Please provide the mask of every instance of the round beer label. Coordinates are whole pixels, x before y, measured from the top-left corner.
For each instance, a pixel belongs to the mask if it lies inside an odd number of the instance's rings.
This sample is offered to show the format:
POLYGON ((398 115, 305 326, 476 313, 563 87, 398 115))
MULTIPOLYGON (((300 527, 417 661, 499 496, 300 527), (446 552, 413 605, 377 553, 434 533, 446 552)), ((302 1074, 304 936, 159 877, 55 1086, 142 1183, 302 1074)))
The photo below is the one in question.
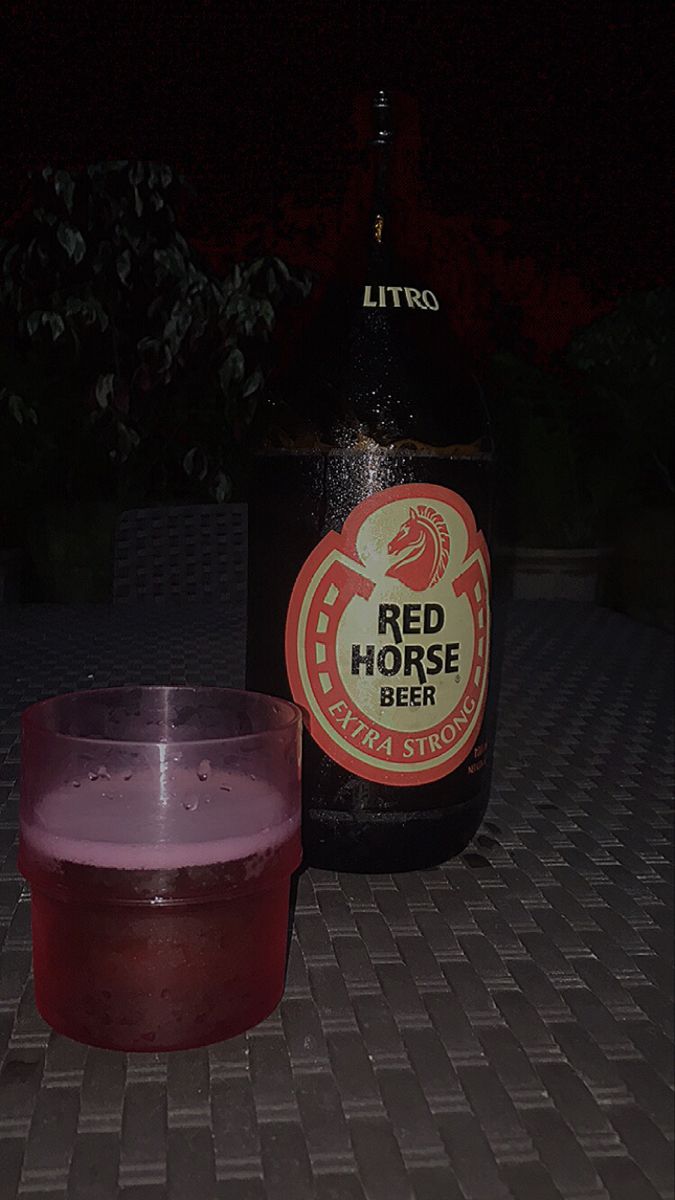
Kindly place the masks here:
POLYGON ((467 503, 454 491, 428 484, 411 484, 388 488, 364 500, 350 514, 341 531, 327 534, 305 561, 292 591, 286 627, 286 662, 293 698, 304 711, 305 725, 322 750, 352 774, 393 786, 415 786, 446 776, 464 761, 476 742, 486 701, 490 639, 489 558, 485 540, 467 503))

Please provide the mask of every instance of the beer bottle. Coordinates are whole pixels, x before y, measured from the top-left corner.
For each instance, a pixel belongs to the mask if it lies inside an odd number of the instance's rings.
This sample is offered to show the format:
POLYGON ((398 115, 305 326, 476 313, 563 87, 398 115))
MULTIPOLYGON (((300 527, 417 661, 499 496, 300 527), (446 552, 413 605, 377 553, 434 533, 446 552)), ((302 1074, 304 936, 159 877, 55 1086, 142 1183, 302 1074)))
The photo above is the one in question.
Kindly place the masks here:
POLYGON ((382 91, 375 98, 373 198, 359 275, 352 269, 331 284, 296 364, 272 398, 272 417, 254 464, 249 503, 249 560, 248 687, 292 696, 305 713, 303 842, 307 864, 330 869, 376 872, 400 871, 438 864, 464 849, 485 813, 490 771, 489 722, 486 718, 491 654, 490 567, 488 545, 492 506, 493 452, 489 422, 481 391, 452 339, 443 297, 428 288, 423 268, 406 262, 404 250, 392 244, 395 222, 387 171, 392 130, 390 101, 382 91))

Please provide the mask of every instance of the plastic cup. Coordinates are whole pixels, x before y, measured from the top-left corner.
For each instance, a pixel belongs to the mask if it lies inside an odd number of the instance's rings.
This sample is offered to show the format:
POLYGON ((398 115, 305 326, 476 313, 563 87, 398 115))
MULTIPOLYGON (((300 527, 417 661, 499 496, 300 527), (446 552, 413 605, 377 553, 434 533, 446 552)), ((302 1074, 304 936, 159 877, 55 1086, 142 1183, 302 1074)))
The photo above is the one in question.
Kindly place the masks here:
POLYGON ((23 714, 19 866, 31 887, 35 994, 40 1013, 56 1031, 87 1044, 125 1051, 165 1051, 209 1044, 246 1031, 271 1013, 283 994, 291 876, 300 863, 300 770, 301 714, 293 704, 259 694, 212 688, 153 688, 135 687, 73 693, 34 704, 23 714))

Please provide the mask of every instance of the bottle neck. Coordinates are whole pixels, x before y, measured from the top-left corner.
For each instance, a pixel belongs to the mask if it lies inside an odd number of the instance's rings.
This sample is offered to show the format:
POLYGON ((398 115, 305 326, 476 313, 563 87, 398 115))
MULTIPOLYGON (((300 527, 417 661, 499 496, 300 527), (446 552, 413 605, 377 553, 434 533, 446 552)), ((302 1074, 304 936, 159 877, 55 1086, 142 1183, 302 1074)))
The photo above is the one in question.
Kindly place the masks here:
POLYGON ((393 134, 390 103, 385 92, 378 92, 374 100, 375 135, 372 141, 374 173, 372 199, 369 220, 369 248, 371 261, 380 262, 385 253, 390 234, 391 203, 390 198, 390 150, 393 134))

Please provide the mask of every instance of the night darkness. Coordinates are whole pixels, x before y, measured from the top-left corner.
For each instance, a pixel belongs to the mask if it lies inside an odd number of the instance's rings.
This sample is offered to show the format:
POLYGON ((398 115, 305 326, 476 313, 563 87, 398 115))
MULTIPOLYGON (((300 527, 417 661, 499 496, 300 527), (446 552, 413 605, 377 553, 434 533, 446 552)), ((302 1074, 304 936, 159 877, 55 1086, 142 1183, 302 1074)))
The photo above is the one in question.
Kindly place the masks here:
MULTIPOLYGON (((299 227, 310 225, 313 207, 324 224, 326 209, 343 201, 354 166, 354 95, 384 80, 418 99, 421 131, 419 165, 426 205, 443 229, 452 258, 442 269, 461 276, 469 306, 481 307, 474 293, 492 289, 534 305, 542 288, 566 325, 620 290, 663 282, 671 244, 670 193, 663 164, 668 161, 668 63, 672 18, 668 4, 564 1, 550 4, 450 3, 439 0, 354 6, 330 3, 160 5, 116 3, 3 5, 1 24, 6 89, 3 173, 0 200, 5 216, 14 212, 26 172, 47 163, 71 166, 108 158, 156 158, 181 167, 194 187, 188 223, 194 236, 229 256, 241 247, 243 223, 262 218, 270 241, 289 241, 279 219, 280 205, 300 211, 299 227)), ((310 261, 317 231, 297 229, 285 251, 310 261)), ((319 268, 334 249, 329 226, 315 255, 319 268)), ((552 335, 543 327, 529 332, 546 347, 552 335)))
MULTIPOLYGON (((111 159, 166 162, 186 177, 179 225, 203 262, 222 276, 235 262, 270 253, 315 275, 314 301, 345 255, 346 235, 367 194, 364 148, 370 135, 365 98, 381 85, 397 92, 403 119, 393 177, 410 261, 424 263, 424 280, 444 301, 453 325, 477 362, 493 363, 495 354, 510 354, 540 375, 526 377, 552 412, 557 403, 554 378, 573 335, 614 310, 623 297, 649 293, 671 283, 674 215, 668 171, 672 140, 669 75, 673 9, 659 0, 561 0, 555 3, 491 3, 439 0, 351 4, 299 1, 240 5, 83 2, 71 7, 36 0, 0 9, 5 163, 0 178, 0 214, 10 235, 30 205, 29 174, 49 165, 73 171, 111 159)), ((572 395, 570 426, 588 451, 584 503, 613 458, 615 495, 599 537, 606 538, 639 493, 641 503, 663 505, 662 477, 669 474, 651 448, 664 440, 663 397, 656 398, 644 437, 644 463, 632 469, 634 430, 646 384, 640 380, 621 434, 613 427, 618 406, 594 410, 595 400, 572 395)), ((562 484, 542 477, 542 462, 562 463, 559 448, 534 447, 536 473, 529 483, 508 440, 511 412, 500 399, 510 495, 521 492, 531 511, 531 490, 547 485, 559 510, 562 484)), ((276 345, 293 347, 294 323, 285 316, 280 335, 276 345)), ((506 540, 534 537, 544 544, 542 531, 526 534, 515 518, 506 540)), ((186 428, 177 439, 181 458, 195 436, 186 428)))

